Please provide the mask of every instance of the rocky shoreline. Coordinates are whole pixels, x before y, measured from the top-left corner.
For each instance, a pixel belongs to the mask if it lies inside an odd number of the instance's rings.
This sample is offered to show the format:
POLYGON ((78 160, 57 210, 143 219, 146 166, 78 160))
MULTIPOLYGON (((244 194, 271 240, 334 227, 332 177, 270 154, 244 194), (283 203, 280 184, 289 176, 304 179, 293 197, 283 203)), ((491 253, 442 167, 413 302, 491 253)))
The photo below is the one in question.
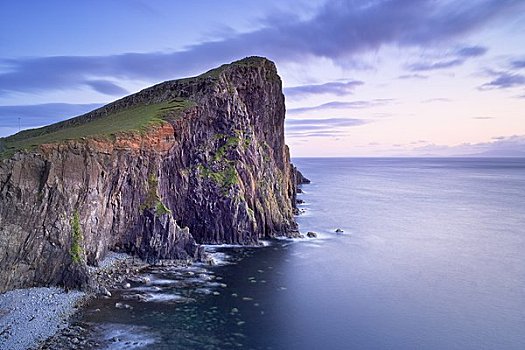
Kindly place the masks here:
MULTIPOLYGON (((119 341, 119 339, 98 340, 90 337, 94 330, 91 325, 81 322, 80 318, 82 309, 94 298, 109 298, 112 290, 127 288, 130 282, 138 282, 147 283, 141 273, 151 265, 137 258, 121 253, 110 253, 107 258, 102 261, 99 266, 90 268, 90 273, 97 287, 91 292, 69 291, 55 287, 51 288, 37 288, 19 289, 0 294, 0 342, 2 350, 49 349, 93 349, 103 347, 105 342, 119 341)), ((190 266, 192 262, 188 260, 162 260, 157 265, 176 267, 190 266)), ((206 263, 212 264, 211 257, 206 263)), ((115 307, 125 307, 124 303, 115 307)))
MULTIPOLYGON (((109 258, 107 265, 96 268, 93 274, 93 278, 98 285, 98 289, 96 293, 91 293, 84 303, 84 307, 94 298, 103 298, 108 299, 112 296, 112 291, 126 289, 130 288, 130 284, 148 284, 149 280, 144 275, 145 271, 150 268, 162 266, 168 268, 182 268, 191 266, 194 262, 190 260, 162 260, 153 265, 145 262, 139 258, 135 258, 125 254, 113 253, 109 258)), ((39 344, 36 349, 41 350, 47 350, 98 349, 107 347, 110 343, 123 342, 123 346, 127 348, 133 347, 137 345, 116 337, 105 339, 97 339, 92 336, 97 332, 96 326, 81 321, 82 312, 82 308, 78 308, 78 312, 72 315, 69 319, 69 325, 39 344)), ((115 303, 115 308, 129 308, 130 306, 123 301, 115 303)), ((208 257, 204 264, 213 264, 212 258, 208 257)))

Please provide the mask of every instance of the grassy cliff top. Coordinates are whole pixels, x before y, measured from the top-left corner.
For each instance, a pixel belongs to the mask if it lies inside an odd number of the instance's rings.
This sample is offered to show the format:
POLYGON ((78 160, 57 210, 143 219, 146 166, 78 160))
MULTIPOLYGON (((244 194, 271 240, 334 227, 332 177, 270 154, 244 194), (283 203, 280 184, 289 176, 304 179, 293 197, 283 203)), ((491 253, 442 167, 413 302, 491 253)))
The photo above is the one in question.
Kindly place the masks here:
POLYGON ((94 119, 88 119, 82 116, 40 128, 25 130, 6 138, 0 139, 0 158, 5 158, 10 156, 20 150, 30 150, 42 144, 55 143, 68 140, 79 139, 83 137, 104 136, 110 136, 118 133, 127 132, 143 132, 152 126, 163 122, 167 116, 192 106, 192 102, 188 100, 178 99, 172 101, 146 105, 138 105, 125 109, 94 119))

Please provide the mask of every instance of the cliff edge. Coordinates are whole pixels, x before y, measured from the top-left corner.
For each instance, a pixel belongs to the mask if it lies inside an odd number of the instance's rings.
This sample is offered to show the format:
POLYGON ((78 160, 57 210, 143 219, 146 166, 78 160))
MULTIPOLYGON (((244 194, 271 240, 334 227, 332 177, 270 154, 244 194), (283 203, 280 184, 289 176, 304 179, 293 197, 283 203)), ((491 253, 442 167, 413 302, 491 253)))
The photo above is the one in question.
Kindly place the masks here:
POLYGON ((84 288, 90 284, 89 266, 96 266, 110 250, 129 252, 151 261, 162 259, 199 259, 202 255, 201 243, 217 244, 221 243, 252 244, 265 237, 298 235, 294 216, 298 173, 291 164, 284 138, 285 105, 281 82, 274 64, 265 58, 250 57, 215 69, 196 77, 164 82, 123 98, 84 115, 42 128, 24 131, 0 141, 0 292, 19 287, 60 285, 70 288, 84 288))

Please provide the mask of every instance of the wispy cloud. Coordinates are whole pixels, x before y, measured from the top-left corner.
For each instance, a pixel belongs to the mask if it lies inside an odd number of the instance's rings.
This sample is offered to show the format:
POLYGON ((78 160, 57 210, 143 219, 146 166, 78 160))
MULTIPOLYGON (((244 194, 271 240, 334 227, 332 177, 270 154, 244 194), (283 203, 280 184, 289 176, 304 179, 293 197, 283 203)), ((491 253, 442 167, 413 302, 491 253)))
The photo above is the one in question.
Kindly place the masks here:
POLYGON ((468 47, 464 47, 456 50, 450 53, 443 58, 430 60, 426 60, 410 64, 406 67, 411 71, 427 71, 444 69, 459 66, 465 63, 467 59, 480 56, 485 54, 488 49, 484 47, 478 46, 472 46, 468 47))
POLYGON ((461 65, 465 62, 463 61, 465 60, 456 58, 456 59, 447 60, 443 61, 431 62, 422 62, 411 64, 408 66, 409 70, 414 71, 427 71, 440 69, 449 68, 461 65))
POLYGON ((331 138, 335 138, 349 135, 347 131, 331 130, 327 130, 329 131, 309 132, 287 132, 286 135, 289 138, 297 139, 301 139, 305 141, 309 138, 316 137, 331 138))
POLYGON ((420 102, 423 103, 441 102, 449 102, 453 101, 449 98, 429 98, 431 99, 427 99, 420 102))
POLYGON ((476 57, 484 55, 488 50, 486 47, 476 46, 472 46, 468 47, 465 47, 461 48, 456 51, 456 55, 460 57, 466 57, 464 58, 472 57, 476 57))
POLYGON ((410 79, 428 79, 428 76, 419 74, 415 73, 417 74, 407 74, 398 76, 398 79, 403 79, 401 80, 410 79))
POLYGON ((349 118, 328 118, 308 119, 288 119, 285 121, 286 129, 286 136, 294 138, 321 137, 336 137, 348 134, 348 128, 365 124, 369 122, 369 121, 363 119, 349 118))
POLYGON ((496 71, 489 71, 489 74, 495 76, 495 78, 487 83, 484 84, 479 87, 480 90, 501 89, 505 89, 525 85, 525 76, 516 73, 496 71))
MULTIPOLYGON (((523 0, 484 0, 458 3, 450 1, 442 2, 427 0, 416 1, 410 0, 365 2, 355 1, 330 1, 307 21, 290 15, 285 22, 282 15, 266 18, 263 28, 251 32, 234 34, 222 40, 202 42, 174 52, 133 53, 105 56, 66 56, 1 59, 0 64, 7 68, 0 75, 0 93, 21 92, 32 92, 78 88, 88 86, 106 94, 117 94, 122 88, 113 81, 126 80, 156 81, 195 73, 227 61, 254 54, 267 56, 280 62, 305 61, 312 57, 328 58, 337 64, 345 65, 359 54, 376 50, 386 45, 396 45, 400 47, 420 47, 427 48, 453 40, 462 39, 469 33, 482 27, 497 19, 522 11, 525 7, 523 0), (110 82, 94 84, 92 80, 110 82)), ((454 59, 449 61, 416 63, 413 68, 417 70, 425 70, 450 67, 461 63, 454 59)), ((481 53, 480 49, 466 48, 456 53, 464 59, 481 53)))
POLYGON ((512 68, 517 69, 525 68, 525 59, 521 59, 523 60, 512 60, 510 64, 512 68))
POLYGON ((325 118, 321 119, 286 119, 286 131, 299 131, 320 129, 345 127, 362 125, 368 122, 364 119, 348 118, 325 118))
POLYGON ((338 101, 334 101, 319 105, 315 106, 288 109, 286 113, 292 115, 297 114, 301 114, 306 112, 310 112, 323 110, 338 109, 361 109, 368 108, 385 105, 394 101, 393 99, 375 99, 373 100, 354 101, 348 102, 338 101))
POLYGON ((286 88, 285 87, 284 92, 287 97, 294 98, 306 97, 306 96, 314 94, 331 94, 341 96, 348 95, 353 93, 356 87, 365 84, 361 81, 349 81, 347 82, 332 82, 321 84, 305 85, 286 88))
POLYGON ((116 84, 106 80, 88 80, 84 83, 87 85, 94 89, 94 90, 103 94, 112 95, 124 95, 128 93, 128 91, 122 88, 116 84))
POLYGON ((474 143, 466 143, 455 146, 436 145, 432 144, 421 147, 417 147, 413 151, 419 155, 446 156, 475 156, 498 157, 525 157, 525 135, 513 135, 515 136, 499 137, 494 137, 492 142, 474 143))

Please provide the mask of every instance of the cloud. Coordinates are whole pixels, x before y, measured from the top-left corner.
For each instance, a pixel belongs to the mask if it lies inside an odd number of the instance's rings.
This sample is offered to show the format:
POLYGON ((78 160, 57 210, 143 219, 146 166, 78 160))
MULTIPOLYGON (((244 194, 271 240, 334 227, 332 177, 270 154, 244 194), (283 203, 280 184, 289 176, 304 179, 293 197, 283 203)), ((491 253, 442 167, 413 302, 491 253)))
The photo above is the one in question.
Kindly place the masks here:
POLYGON ((480 90, 503 89, 510 88, 518 86, 522 86, 525 85, 525 76, 519 74, 507 72, 496 72, 492 71, 488 73, 497 77, 496 78, 487 83, 484 84, 479 87, 480 90))
POLYGON ((398 76, 398 79, 403 79, 401 80, 408 79, 428 79, 428 76, 419 74, 404 74, 406 75, 402 75, 398 76))
POLYGON ((476 46, 473 46, 469 47, 464 47, 456 51, 456 54, 461 57, 475 57, 484 55, 488 50, 486 47, 476 46))
MULTIPOLYGON (((18 131, 19 121, 22 128, 29 128, 42 126, 64 120, 74 116, 80 115, 102 106, 102 104, 77 104, 55 103, 48 104, 26 105, 0 106, 0 119, 3 127, 12 129, 8 130, 18 131)), ((6 135, 4 131, 3 135, 6 135)))
POLYGON ((353 126, 364 125, 367 121, 362 119, 348 118, 327 118, 323 119, 286 119, 286 131, 299 131, 330 128, 346 127, 353 126))
MULTIPOLYGON (((246 33, 233 34, 222 40, 201 42, 174 52, 133 53, 105 56, 71 56, 37 57, 0 60, 0 64, 7 69, 0 76, 0 93, 21 92, 36 92, 46 90, 62 90, 89 86, 97 88, 104 93, 115 94, 117 89, 90 85, 90 81, 126 79, 148 81, 157 81, 198 72, 224 62, 250 55, 264 55, 281 63, 303 61, 311 57, 327 58, 341 65, 351 63, 359 54, 376 50, 386 45, 396 45, 402 47, 431 47, 466 37, 466 35, 499 19, 505 19, 525 9, 525 3, 521 0, 483 0, 459 3, 451 1, 411 0, 365 2, 354 0, 327 1, 309 20, 282 14, 266 18, 261 29, 246 33)), ((427 69, 452 66, 460 62, 452 60, 427 65, 427 69)), ((464 58, 473 56, 478 52, 472 48, 456 53, 464 58)))
POLYGON ((495 119, 492 117, 484 116, 480 116, 478 117, 474 117, 471 119, 484 120, 495 119))
POLYGON ((448 54, 446 58, 438 60, 424 61, 411 64, 406 67, 411 71, 426 71, 444 69, 459 66, 465 63, 467 59, 480 56, 485 54, 488 50, 487 48, 479 46, 471 46, 469 47, 465 47, 458 49, 452 53, 448 54))
POLYGON ((385 105, 395 100, 392 99, 373 99, 375 100, 363 101, 356 101, 348 102, 338 101, 334 101, 319 105, 315 106, 288 109, 286 114, 292 115, 297 114, 301 114, 305 112, 310 112, 331 109, 360 109, 373 107, 378 106, 385 105))
POLYGON ((352 118, 323 118, 321 119, 288 119, 285 121, 286 125, 285 129, 287 137, 296 138, 321 137, 332 137, 343 136, 348 134, 347 128, 350 127, 362 125, 368 123, 367 120, 352 118))
POLYGON ((286 88, 285 87, 284 92, 287 97, 296 98, 314 94, 332 94, 340 96, 347 95, 352 93, 356 87, 365 84, 361 81, 350 81, 346 82, 331 82, 323 84, 307 85, 298 86, 286 88))
POLYGON ((454 59, 450 60, 434 62, 430 62, 432 63, 427 62, 423 63, 423 62, 411 64, 408 67, 409 70, 414 71, 428 71, 432 70, 449 68, 461 65, 464 63, 464 59, 454 59))
POLYGON ((128 93, 128 91, 113 83, 109 81, 105 80, 89 80, 85 82, 85 83, 96 91, 102 93, 102 94, 113 95, 124 95, 128 93))
POLYGON ((417 155, 440 156, 468 156, 491 157, 525 157, 525 135, 513 135, 515 136, 499 137, 495 137, 491 142, 475 143, 466 143, 455 146, 451 146, 435 145, 433 144, 421 147, 418 147, 413 150, 417 155))
POLYGON ((511 67, 515 69, 518 69, 525 68, 525 59, 521 60, 515 60, 511 62, 511 67))
POLYGON ((332 138, 336 137, 347 136, 348 132, 344 131, 332 130, 326 130, 328 131, 310 132, 287 132, 286 135, 289 138, 294 138, 303 139, 305 140, 312 137, 317 137, 332 138))
POLYGON ((453 101, 449 98, 429 98, 431 99, 427 99, 420 102, 423 103, 441 102, 449 102, 453 101))

